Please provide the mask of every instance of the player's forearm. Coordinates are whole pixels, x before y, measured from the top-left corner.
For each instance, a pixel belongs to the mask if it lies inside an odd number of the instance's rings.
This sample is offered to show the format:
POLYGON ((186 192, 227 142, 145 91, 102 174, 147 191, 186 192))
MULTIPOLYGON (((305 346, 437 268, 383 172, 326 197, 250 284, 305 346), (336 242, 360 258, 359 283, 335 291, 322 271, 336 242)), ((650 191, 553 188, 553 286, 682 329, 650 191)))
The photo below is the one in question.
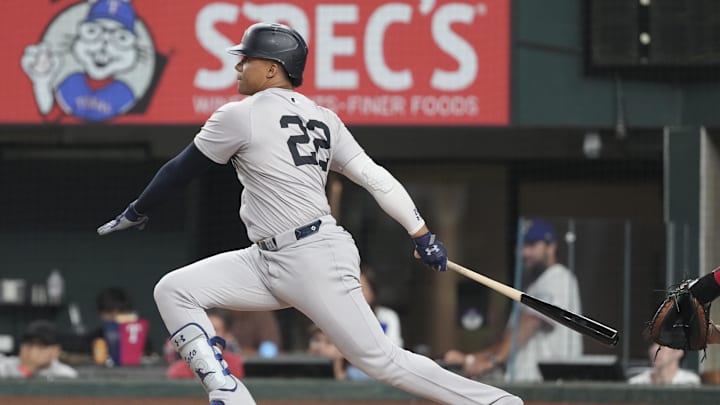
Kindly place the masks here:
POLYGON ((374 162, 366 154, 362 153, 349 162, 344 168, 342 173, 354 182, 364 188, 372 195, 383 210, 405 228, 410 235, 414 235, 428 233, 424 221, 417 210, 414 203, 404 187, 385 169, 374 162))
POLYGON ((390 193, 383 193, 376 190, 371 190, 371 193, 381 208, 391 217, 405 228, 408 234, 420 236, 428 232, 427 228, 424 221, 417 210, 414 203, 405 189, 397 180, 393 178, 395 185, 390 193))
POLYGON ((429 228, 425 225, 422 225, 422 226, 420 229, 413 233, 411 235, 412 238, 416 238, 421 236, 424 235, 429 232, 429 228))
POLYGON ((145 214, 161 203, 169 196, 183 187, 192 180, 195 176, 216 164, 202 154, 192 142, 184 150, 172 159, 167 162, 161 167, 134 204, 134 209, 140 214, 145 214))
POLYGON ((700 278, 689 287, 691 293, 703 304, 709 303, 720 296, 720 268, 718 268, 700 278))

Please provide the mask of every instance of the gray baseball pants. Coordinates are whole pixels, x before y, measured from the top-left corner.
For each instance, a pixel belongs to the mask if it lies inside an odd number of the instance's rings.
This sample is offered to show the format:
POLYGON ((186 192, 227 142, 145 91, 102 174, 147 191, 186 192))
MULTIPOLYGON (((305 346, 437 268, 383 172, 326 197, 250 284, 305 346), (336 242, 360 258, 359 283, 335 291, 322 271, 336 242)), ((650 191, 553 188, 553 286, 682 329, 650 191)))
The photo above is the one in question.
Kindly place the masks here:
POLYGON ((205 309, 215 307, 236 310, 274 310, 292 306, 306 315, 329 336, 348 361, 375 379, 419 396, 445 404, 522 405, 521 399, 498 388, 468 379, 444 369, 430 359, 395 346, 384 334, 378 321, 362 295, 359 279, 360 258, 354 240, 344 229, 336 225, 331 216, 322 217, 320 231, 276 251, 261 251, 256 244, 244 249, 222 253, 202 260, 168 273, 156 284, 154 296, 160 313, 169 332, 173 333, 190 322, 198 323, 210 336, 214 336, 214 330, 205 313, 205 309))

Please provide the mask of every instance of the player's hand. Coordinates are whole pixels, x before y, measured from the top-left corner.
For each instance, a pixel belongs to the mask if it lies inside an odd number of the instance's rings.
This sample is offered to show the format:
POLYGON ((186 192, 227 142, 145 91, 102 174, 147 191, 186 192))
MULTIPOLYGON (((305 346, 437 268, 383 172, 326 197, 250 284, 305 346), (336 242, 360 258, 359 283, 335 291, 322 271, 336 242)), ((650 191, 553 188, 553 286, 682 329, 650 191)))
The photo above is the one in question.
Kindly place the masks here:
POLYGON ((418 237, 414 238, 415 246, 415 257, 420 259, 426 264, 435 270, 444 271, 447 269, 447 252, 443 243, 436 239, 435 235, 429 232, 428 232, 418 237))
POLYGON ((149 219, 147 215, 140 214, 135 210, 133 202, 119 215, 116 218, 97 228, 97 233, 102 236, 112 232, 131 228, 135 228, 141 230, 145 227, 149 219))

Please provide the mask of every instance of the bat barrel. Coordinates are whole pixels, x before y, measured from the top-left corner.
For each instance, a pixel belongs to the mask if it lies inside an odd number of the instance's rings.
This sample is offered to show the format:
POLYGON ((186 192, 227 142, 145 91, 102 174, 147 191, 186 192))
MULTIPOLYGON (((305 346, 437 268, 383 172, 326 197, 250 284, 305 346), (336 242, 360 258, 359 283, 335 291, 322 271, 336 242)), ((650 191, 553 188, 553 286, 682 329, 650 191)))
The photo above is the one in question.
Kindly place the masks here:
POLYGON ((522 294, 521 299, 522 303, 534 309, 544 315, 560 323, 565 326, 594 339, 599 342, 609 346, 616 346, 620 338, 619 333, 615 330, 597 321, 563 309, 533 297, 526 294, 522 294))

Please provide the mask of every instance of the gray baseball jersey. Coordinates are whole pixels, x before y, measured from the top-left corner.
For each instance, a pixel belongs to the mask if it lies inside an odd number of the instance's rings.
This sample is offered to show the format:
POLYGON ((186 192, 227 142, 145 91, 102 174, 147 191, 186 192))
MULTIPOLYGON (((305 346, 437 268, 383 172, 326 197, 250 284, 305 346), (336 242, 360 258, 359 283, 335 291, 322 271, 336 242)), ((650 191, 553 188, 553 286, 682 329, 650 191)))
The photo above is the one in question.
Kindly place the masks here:
POLYGON ((240 215, 247 228, 250 240, 257 241, 309 222, 314 219, 330 213, 325 190, 327 170, 342 167, 355 156, 363 151, 335 113, 326 108, 319 106, 303 95, 294 91, 278 88, 271 88, 258 93, 241 101, 227 104, 215 112, 196 136, 194 142, 200 151, 217 163, 224 164, 231 160, 244 187, 241 199, 240 215))
MULTIPOLYGON (((331 217, 325 190, 327 170, 336 170, 359 179, 377 177, 382 179, 366 186, 376 193, 395 193, 400 204, 386 202, 387 206, 402 205, 401 211, 408 215, 407 227, 416 228, 422 221, 402 186, 396 180, 369 159, 336 115, 294 91, 275 88, 261 91, 239 102, 227 104, 214 113, 193 141, 200 151, 217 163, 232 162, 244 187, 240 214, 247 227, 250 239, 256 242, 248 248, 222 253, 196 262, 165 275, 155 287, 154 297, 163 320, 171 334, 188 327, 201 327, 211 337, 215 333, 204 309, 215 307, 237 310, 268 310, 295 307, 318 325, 351 363, 372 377, 412 393, 443 403, 451 404, 522 405, 520 399, 500 389, 467 379, 444 369, 432 360, 397 347, 384 333, 378 320, 363 296, 360 283, 360 258, 353 238, 331 217), (364 169, 351 169, 361 159, 364 169), (265 244, 266 239, 273 239, 273 244, 265 244)), ((231 394, 214 390, 211 395, 225 400, 228 405, 255 403, 246 389, 231 394)))

